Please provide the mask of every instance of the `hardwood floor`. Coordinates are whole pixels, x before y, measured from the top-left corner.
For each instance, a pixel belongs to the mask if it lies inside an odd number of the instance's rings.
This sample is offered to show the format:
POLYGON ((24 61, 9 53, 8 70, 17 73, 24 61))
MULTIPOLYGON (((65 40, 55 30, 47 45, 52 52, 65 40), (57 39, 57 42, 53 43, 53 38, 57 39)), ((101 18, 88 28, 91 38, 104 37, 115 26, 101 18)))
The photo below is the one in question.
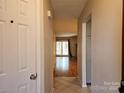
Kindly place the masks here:
POLYGON ((77 59, 76 58, 62 57, 56 57, 56 62, 55 73, 55 77, 62 77, 60 76, 65 77, 76 77, 77 75, 77 59))

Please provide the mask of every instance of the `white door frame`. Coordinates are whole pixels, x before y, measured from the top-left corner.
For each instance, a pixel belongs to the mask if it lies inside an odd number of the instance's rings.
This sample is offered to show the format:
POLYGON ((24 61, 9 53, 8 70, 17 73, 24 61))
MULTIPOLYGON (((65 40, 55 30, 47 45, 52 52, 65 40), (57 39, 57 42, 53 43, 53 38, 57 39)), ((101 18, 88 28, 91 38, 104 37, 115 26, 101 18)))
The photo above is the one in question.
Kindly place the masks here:
POLYGON ((87 87, 86 80, 86 22, 83 22, 82 25, 82 87, 87 87))
POLYGON ((44 89, 44 38, 43 25, 44 27, 43 20, 43 0, 36 0, 36 29, 37 33, 36 40, 37 38, 36 44, 37 42, 36 46, 37 50, 36 48, 37 53, 36 54, 37 58, 37 62, 36 66, 37 66, 36 70, 38 75, 37 80, 37 92, 35 93, 44 93, 45 92, 44 89))

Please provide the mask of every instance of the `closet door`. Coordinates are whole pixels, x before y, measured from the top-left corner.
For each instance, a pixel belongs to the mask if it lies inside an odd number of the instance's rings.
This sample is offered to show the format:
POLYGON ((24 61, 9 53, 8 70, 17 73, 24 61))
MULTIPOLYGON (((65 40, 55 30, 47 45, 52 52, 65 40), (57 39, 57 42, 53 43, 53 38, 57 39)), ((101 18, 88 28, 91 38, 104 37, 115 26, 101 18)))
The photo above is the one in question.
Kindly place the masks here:
POLYGON ((35 0, 0 0, 0 93, 36 93, 36 81, 37 77, 36 70, 36 38, 35 15, 35 0))
POLYGON ((13 39, 10 33, 11 33, 12 30, 10 24, 10 18, 11 18, 10 14, 12 10, 11 7, 11 5, 13 2, 14 1, 12 0, 0 0, 0 93, 12 93, 12 92, 13 87, 14 89, 13 84, 14 86, 13 81, 14 83, 13 78, 13 72, 11 71, 14 71, 13 67, 15 68, 13 63, 14 59, 13 58, 14 54, 11 52, 14 52, 12 46, 11 42, 13 42, 13 39), (9 2, 11 1, 12 1, 12 2, 9 2))

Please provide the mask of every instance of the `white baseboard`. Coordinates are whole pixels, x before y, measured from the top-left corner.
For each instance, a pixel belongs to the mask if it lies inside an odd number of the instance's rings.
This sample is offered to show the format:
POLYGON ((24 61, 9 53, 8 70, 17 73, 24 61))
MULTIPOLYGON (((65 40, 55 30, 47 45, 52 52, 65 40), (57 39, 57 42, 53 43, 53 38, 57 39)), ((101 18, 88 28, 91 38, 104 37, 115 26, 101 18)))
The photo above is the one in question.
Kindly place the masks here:
POLYGON ((82 82, 84 81, 81 81, 80 77, 77 77, 78 81, 79 79, 80 85, 83 89, 84 88, 88 86, 84 83, 82 82))
POLYGON ((54 93, 54 87, 52 91, 51 93, 54 93))
POLYGON ((82 88, 86 88, 88 86, 86 84, 82 84, 82 88))

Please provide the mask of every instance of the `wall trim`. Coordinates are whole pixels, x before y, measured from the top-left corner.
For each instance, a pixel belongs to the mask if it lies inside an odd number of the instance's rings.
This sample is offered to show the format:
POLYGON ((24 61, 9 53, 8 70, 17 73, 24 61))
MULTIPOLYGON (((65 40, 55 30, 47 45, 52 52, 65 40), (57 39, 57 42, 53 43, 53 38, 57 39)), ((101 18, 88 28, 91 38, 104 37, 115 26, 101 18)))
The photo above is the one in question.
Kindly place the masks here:
POLYGON ((54 90, 56 89, 53 88, 51 93, 54 93, 54 90))
POLYGON ((86 80, 86 22, 83 22, 82 25, 82 79, 81 84, 82 82, 82 87, 87 87, 86 80))
POLYGON ((36 64, 37 62, 36 66, 36 70, 38 75, 37 80, 37 84, 36 88, 37 92, 35 93, 45 93, 44 88, 44 44, 43 37, 44 39, 43 28, 43 24, 44 26, 43 21, 43 0, 36 0, 36 64))

